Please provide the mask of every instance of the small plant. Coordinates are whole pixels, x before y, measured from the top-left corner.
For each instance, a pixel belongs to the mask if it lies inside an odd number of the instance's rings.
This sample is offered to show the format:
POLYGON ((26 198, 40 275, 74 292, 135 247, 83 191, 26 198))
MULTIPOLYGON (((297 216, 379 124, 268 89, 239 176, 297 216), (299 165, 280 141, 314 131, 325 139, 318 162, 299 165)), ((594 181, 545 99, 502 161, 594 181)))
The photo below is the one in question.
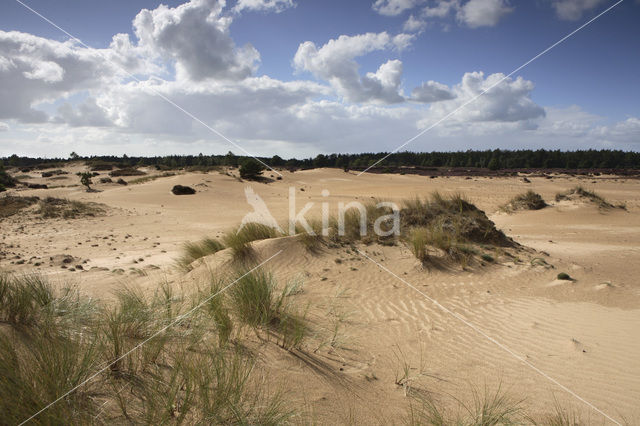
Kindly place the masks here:
POLYGON ((495 262, 495 260, 493 256, 492 256, 488 254, 484 253, 481 255, 481 259, 489 263, 491 263, 495 262))
POLYGON ((572 281, 573 279, 570 275, 564 272, 562 272, 558 274, 557 277, 558 280, 567 280, 572 281))

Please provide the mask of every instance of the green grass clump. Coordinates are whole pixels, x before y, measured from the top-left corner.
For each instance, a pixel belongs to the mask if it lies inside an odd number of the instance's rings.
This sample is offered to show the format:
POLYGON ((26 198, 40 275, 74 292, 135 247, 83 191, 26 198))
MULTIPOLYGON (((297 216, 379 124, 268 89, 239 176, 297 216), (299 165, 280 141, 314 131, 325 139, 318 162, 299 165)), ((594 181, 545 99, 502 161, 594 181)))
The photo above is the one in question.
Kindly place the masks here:
POLYGON ((494 257, 488 254, 485 253, 481 255, 481 259, 487 262, 491 263, 495 262, 495 261, 494 257))
POLYGON ((278 236, 277 230, 273 228, 263 224, 251 222, 246 224, 238 229, 232 230, 226 233, 223 238, 223 242, 225 246, 231 249, 234 260, 242 262, 252 260, 255 254, 250 244, 251 242, 265 239, 274 238, 278 236))
POLYGON ((504 211, 511 212, 519 210, 539 210, 547 206, 547 204, 541 196, 537 193, 531 190, 529 190, 526 192, 518 195, 511 199, 509 203, 508 203, 501 207, 504 211))
POLYGON ((307 328, 305 321, 305 316, 293 311, 291 306, 288 302, 290 296, 294 293, 295 286, 287 285, 278 293, 276 283, 272 275, 261 271, 256 271, 251 273, 240 275, 239 279, 229 290, 229 298, 231 309, 237 319, 255 329, 260 329, 277 333, 280 339, 280 345, 287 349, 300 346, 306 334, 307 328))
POLYGON ((221 242, 215 239, 209 238, 205 238, 197 242, 188 242, 183 245, 183 254, 177 261, 178 266, 183 270, 187 271, 192 269, 192 263, 199 259, 217 252, 225 248, 221 242))

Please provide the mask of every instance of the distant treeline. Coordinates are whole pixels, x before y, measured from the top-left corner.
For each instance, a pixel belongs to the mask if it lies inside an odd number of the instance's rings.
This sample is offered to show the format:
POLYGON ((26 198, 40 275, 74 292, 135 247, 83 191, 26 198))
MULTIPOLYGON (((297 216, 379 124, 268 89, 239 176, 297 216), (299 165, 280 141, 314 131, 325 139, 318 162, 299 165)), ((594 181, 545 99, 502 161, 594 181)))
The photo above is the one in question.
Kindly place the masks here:
MULTIPOLYGON (((420 153, 416 152, 400 152, 392 154, 375 167, 379 169, 405 167, 457 167, 480 168, 493 170, 516 169, 640 169, 640 153, 615 150, 594 150, 574 151, 544 150, 498 150, 420 153)), ((70 161, 84 160, 89 166, 104 167, 120 167, 153 166, 164 170, 184 168, 202 169, 220 166, 239 166, 250 157, 236 155, 230 152, 225 155, 180 155, 145 157, 113 156, 102 156, 82 157, 73 152, 68 158, 31 158, 14 155, 0 160, 6 166, 22 168, 42 168, 59 166, 70 161)), ((277 155, 270 157, 257 157, 263 162, 273 167, 296 169, 306 169, 324 167, 361 170, 369 166, 388 154, 384 153, 375 153, 318 155, 314 158, 298 159, 284 159, 277 155)))

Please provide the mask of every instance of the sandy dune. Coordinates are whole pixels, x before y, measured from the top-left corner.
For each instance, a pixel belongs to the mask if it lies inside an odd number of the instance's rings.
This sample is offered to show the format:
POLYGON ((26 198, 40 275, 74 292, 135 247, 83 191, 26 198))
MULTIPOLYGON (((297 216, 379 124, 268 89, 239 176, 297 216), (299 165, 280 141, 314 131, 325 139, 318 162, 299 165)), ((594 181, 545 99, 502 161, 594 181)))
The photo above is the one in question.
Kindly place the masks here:
MULTIPOLYGON (((640 423, 640 281, 640 182, 629 179, 557 176, 552 179, 532 178, 529 184, 518 178, 435 178, 406 175, 358 175, 331 169, 291 172, 268 184, 243 182, 221 173, 188 173, 125 186, 110 184, 94 185, 100 192, 88 193, 78 186, 64 186, 46 190, 11 190, 20 195, 54 196, 108 205, 106 216, 76 219, 40 219, 24 213, 1 220, 0 269, 19 272, 39 271, 57 282, 75 282, 89 295, 107 299, 122 282, 150 287, 164 279, 181 286, 200 279, 208 268, 224 268, 225 251, 206 258, 203 264, 185 276, 172 265, 185 241, 217 236, 239 223, 250 210, 244 199, 244 189, 249 184, 284 226, 288 216, 290 187, 294 187, 298 212, 306 202, 315 202, 307 217, 320 217, 323 201, 335 210, 338 202, 379 198, 397 201, 434 192, 462 192, 522 247, 512 250, 512 258, 496 251, 496 263, 444 270, 424 269, 405 246, 360 245, 356 247, 323 248, 317 253, 308 253, 292 236, 254 243, 262 260, 283 250, 266 266, 281 280, 304 280, 304 290, 297 298, 311 306, 310 319, 321 328, 340 323, 338 343, 295 355, 263 342, 260 365, 272 384, 285 386, 292 396, 318 423, 401 423, 409 403, 408 392, 423 392, 444 400, 449 393, 463 400, 470 397, 470 384, 480 389, 500 386, 519 399, 524 397, 532 415, 541 416, 553 410, 554 401, 578 411, 586 424, 608 423, 600 413, 559 386, 554 380, 618 421, 640 423), (579 184, 614 202, 626 202, 627 209, 602 210, 592 205, 553 201, 555 194, 579 184), (498 207, 526 189, 533 189, 554 205, 542 210, 506 214, 498 207), (198 192, 191 196, 174 196, 169 190, 176 184, 193 186, 198 192), (410 377, 404 388, 394 383, 404 361, 410 365, 410 377), (63 269, 55 255, 71 255, 75 259, 63 269), (558 272, 568 272, 576 281, 556 280, 558 272)), ((56 181, 59 186, 77 184, 74 173, 56 181)), ((33 183, 48 180, 33 177, 33 183)))

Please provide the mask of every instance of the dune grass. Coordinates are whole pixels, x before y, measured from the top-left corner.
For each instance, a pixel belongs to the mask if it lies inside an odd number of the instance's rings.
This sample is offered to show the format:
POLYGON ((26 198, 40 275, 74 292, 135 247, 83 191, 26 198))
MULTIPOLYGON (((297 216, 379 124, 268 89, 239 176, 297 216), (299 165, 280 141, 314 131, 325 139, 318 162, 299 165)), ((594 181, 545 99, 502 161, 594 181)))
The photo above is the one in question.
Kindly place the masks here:
POLYGON ((210 238, 204 238, 197 242, 188 242, 183 245, 183 255, 176 261, 179 268, 185 271, 188 271, 192 269, 192 263, 199 259, 217 252, 225 248, 223 244, 216 239, 210 238))
MULTIPOLYGON (((232 318, 225 298, 211 298, 205 309, 195 311, 187 318, 180 317, 211 293, 203 292, 192 295, 176 292, 167 284, 161 286, 152 294, 136 289, 124 288, 116 292, 114 302, 98 308, 74 292, 59 290, 40 277, 0 275, 0 321, 10 325, 0 329, 0 410, 3 424, 18 424, 77 386, 82 385, 35 418, 36 424, 186 424, 278 424, 288 421, 294 413, 278 391, 266 388, 256 375, 253 356, 239 345, 229 345, 231 322, 243 319, 232 318), (223 327, 226 339, 220 339, 223 327)), ((273 292, 270 314, 283 319, 283 301, 273 292)))
POLYGON ((228 232, 223 236, 222 240, 225 246, 231 249, 232 253, 233 259, 241 263, 253 260, 256 255, 250 243, 254 241, 278 237, 278 233, 276 229, 263 224, 251 222, 241 227, 232 230, 228 232))
POLYGON ((508 212, 513 212, 519 210, 539 210, 547 206, 547 204, 541 196, 541 195, 531 190, 529 190, 512 198, 509 202, 502 206, 501 205, 501 210, 508 212))
POLYGON ((285 285, 281 291, 277 290, 276 282, 271 274, 259 271, 245 275, 239 272, 241 278, 229 291, 229 304, 234 316, 244 323, 257 330, 261 330, 271 333, 275 333, 279 340, 279 344, 285 349, 298 348, 303 342, 307 329, 305 322, 305 315, 294 311, 292 307, 288 302, 293 287, 289 284, 285 285))
POLYGON ((555 197, 556 202, 567 200, 574 200, 579 199, 586 200, 595 204, 601 209, 611 209, 615 208, 626 209, 626 206, 623 202, 615 205, 611 203, 595 192, 587 190, 581 186, 577 186, 564 192, 557 193, 555 197))
POLYGON ((429 261, 448 259, 466 267, 479 252, 474 246, 478 244, 487 245, 508 246, 514 244, 501 231, 497 230, 494 223, 488 219, 485 213, 478 209, 460 194, 456 193, 448 196, 436 192, 426 199, 415 198, 405 201, 400 212, 402 231, 402 238, 409 247, 418 260, 425 264, 429 261), (430 256, 430 248, 434 253, 430 256))
POLYGON ((479 392, 473 385, 471 389, 472 397, 470 402, 462 402, 454 397, 456 409, 446 409, 444 403, 427 396, 415 394, 405 423, 411 425, 447 426, 451 425, 464 426, 487 426, 532 424, 531 419, 525 414, 523 400, 514 399, 502 391, 499 386, 494 392, 485 388, 483 392, 479 392))

